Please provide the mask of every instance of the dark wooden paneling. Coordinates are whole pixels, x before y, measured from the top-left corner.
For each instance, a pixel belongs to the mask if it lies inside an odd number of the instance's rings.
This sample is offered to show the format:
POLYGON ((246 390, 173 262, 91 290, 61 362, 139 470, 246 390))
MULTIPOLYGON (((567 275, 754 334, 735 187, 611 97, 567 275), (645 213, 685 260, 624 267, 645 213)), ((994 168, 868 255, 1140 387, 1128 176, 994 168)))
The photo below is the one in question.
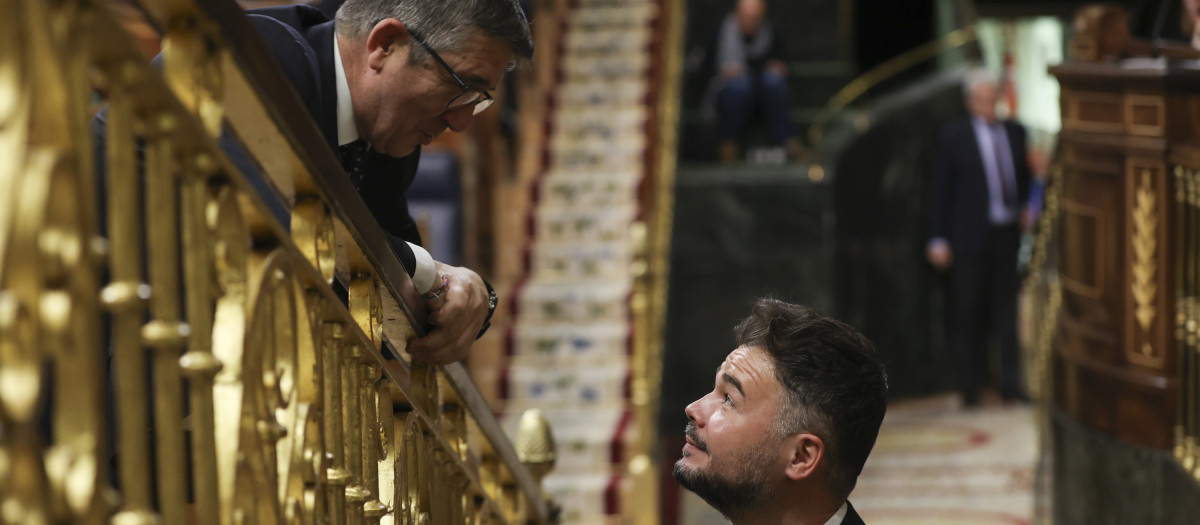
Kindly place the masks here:
POLYGON ((1064 177, 1059 268, 1064 293, 1060 324, 1055 342, 1056 396, 1060 411, 1084 424, 1126 442, 1162 449, 1172 447, 1178 389, 1174 335, 1175 299, 1173 240, 1174 180, 1170 172, 1184 154, 1200 141, 1200 105, 1192 93, 1200 92, 1200 71, 1192 63, 1132 59, 1105 63, 1073 63, 1052 68, 1062 87, 1063 132, 1060 136, 1064 177))

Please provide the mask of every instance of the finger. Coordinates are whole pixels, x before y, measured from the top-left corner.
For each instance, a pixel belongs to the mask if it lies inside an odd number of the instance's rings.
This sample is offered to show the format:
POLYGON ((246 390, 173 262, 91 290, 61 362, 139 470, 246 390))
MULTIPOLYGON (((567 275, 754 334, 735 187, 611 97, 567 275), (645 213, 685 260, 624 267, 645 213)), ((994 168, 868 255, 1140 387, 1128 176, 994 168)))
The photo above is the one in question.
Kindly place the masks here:
POLYGON ((430 332, 426 335, 420 338, 415 339, 409 342, 408 349, 410 354, 435 352, 452 345, 455 341, 451 332, 444 328, 439 328, 430 332))
POLYGON ((447 365, 458 361, 454 353, 448 350, 435 352, 419 354, 413 354, 412 356, 414 361, 437 365, 447 365))

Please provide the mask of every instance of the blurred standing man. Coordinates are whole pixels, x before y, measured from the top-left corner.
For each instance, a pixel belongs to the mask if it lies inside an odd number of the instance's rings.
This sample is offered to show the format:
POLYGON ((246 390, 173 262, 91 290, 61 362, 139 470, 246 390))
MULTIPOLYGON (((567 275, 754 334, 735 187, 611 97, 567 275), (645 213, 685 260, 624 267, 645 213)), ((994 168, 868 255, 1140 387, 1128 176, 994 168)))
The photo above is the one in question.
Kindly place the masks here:
POLYGON ((982 69, 967 73, 964 90, 969 117, 949 124, 943 129, 935 158, 933 191, 930 203, 930 240, 927 246, 927 259, 937 270, 949 272, 948 322, 951 348, 961 360, 960 383, 964 406, 978 405, 980 388, 988 383, 988 343, 991 335, 998 341, 1002 374, 1000 393, 1005 401, 1026 400, 1020 389, 1016 321, 1018 279, 1017 265, 1020 231, 1028 228, 1028 210, 1026 204, 1029 195, 1030 172, 1026 158, 1026 133, 1022 125, 1009 121, 998 121, 995 114, 998 86, 995 78, 982 69))
POLYGON ((755 111, 762 109, 771 129, 772 138, 778 145, 785 146, 793 157, 799 155, 799 144, 793 136, 794 132, 790 114, 789 89, 787 84, 782 41, 771 22, 765 19, 766 8, 765 0, 739 0, 736 11, 727 16, 719 31, 716 55, 722 85, 717 97, 721 141, 719 154, 723 163, 733 162, 738 157, 738 143, 743 137, 747 122, 755 111))
POLYGON ((803 307, 772 299, 758 299, 749 316, 735 328, 738 346, 717 369, 714 390, 685 408, 687 442, 673 472, 680 485, 698 495, 735 524, 789 524, 860 525, 864 523, 847 500, 875 442, 886 410, 887 374, 871 342, 852 327, 803 307))

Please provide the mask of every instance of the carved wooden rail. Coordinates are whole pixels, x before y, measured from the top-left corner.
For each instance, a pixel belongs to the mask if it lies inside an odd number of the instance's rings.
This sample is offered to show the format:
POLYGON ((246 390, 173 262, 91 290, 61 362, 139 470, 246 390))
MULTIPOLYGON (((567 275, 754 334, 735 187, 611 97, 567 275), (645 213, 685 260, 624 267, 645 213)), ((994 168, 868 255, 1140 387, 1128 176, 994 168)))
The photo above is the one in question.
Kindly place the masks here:
MULTIPOLYGON (((549 523, 550 511, 530 468, 544 474, 547 465, 523 465, 463 368, 409 364, 405 341, 423 332, 426 312, 401 265, 295 95, 233 0, 143 0, 138 6, 164 36, 163 71, 153 68, 100 0, 0 0, 0 116, 0 522, 7 523, 427 523, 549 523), (220 145, 223 127, 238 136, 262 174, 241 173, 220 145), (90 120, 95 92, 107 103, 105 151, 94 152, 90 120), (336 279, 349 293, 344 304, 332 286, 336 279)), ((533 418, 526 434, 544 453, 549 431, 533 418)))

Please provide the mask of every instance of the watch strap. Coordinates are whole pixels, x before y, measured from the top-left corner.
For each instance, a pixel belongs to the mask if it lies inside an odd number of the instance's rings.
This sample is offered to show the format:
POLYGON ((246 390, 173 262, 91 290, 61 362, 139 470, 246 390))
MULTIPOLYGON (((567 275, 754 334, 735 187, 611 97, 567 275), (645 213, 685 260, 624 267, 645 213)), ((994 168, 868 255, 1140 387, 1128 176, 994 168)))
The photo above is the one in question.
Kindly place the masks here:
POLYGON ((477 335, 477 340, 484 335, 490 327, 490 322, 498 304, 498 297, 492 285, 485 279, 483 279, 488 295, 488 311, 481 329, 477 335))

